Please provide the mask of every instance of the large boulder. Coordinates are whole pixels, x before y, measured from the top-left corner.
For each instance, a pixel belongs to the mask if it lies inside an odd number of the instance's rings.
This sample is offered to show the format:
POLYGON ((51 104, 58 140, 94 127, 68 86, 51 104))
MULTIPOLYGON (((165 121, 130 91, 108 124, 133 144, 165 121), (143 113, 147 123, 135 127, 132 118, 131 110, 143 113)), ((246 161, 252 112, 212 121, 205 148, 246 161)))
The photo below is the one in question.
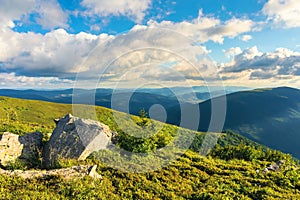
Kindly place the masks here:
POLYGON ((22 136, 7 132, 0 136, 0 163, 3 167, 10 163, 14 162, 18 159, 20 159, 28 162, 32 162, 33 159, 38 159, 39 152, 41 151, 42 145, 42 139, 43 135, 39 132, 29 133, 22 136))
POLYGON ((75 117, 69 114, 64 117, 56 121, 56 127, 53 132, 48 143, 46 145, 43 150, 43 163, 45 167, 50 168, 55 167, 60 159, 66 159, 85 160, 92 152, 107 148, 110 144, 113 136, 113 132, 109 128, 108 126, 97 121, 75 117))

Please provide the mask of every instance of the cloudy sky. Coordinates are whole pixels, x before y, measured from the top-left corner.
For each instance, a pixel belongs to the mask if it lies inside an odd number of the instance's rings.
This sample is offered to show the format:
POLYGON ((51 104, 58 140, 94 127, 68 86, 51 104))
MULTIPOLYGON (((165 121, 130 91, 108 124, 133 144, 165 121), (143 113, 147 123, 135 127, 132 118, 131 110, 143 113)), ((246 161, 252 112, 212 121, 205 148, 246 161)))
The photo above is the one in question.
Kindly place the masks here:
POLYGON ((300 88, 300 0, 164 0, 19 0, 0 0, 0 88, 69 88, 74 86, 81 87, 113 87, 118 84, 127 87, 143 83, 152 84, 159 86, 181 86, 187 83, 193 85, 212 84, 221 84, 235 86, 262 87, 288 86, 300 88))

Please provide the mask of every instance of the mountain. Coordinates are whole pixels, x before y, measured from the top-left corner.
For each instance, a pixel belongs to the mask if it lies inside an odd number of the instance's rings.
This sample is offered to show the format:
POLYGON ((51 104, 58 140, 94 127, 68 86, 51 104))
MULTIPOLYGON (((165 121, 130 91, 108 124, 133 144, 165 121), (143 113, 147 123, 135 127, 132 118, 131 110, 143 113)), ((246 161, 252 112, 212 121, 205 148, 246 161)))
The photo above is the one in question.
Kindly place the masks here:
POLYGON ((228 108, 224 129, 230 129, 239 133, 251 139, 274 149, 278 149, 284 152, 289 153, 300 159, 300 90, 284 87, 281 88, 256 90, 247 92, 239 92, 227 96, 228 108))
POLYGON ((125 93, 122 92, 111 95, 112 94, 105 96, 99 97, 98 93, 96 96, 95 104, 99 106, 102 106, 108 108, 112 108, 119 111, 128 113, 128 110, 130 114, 138 115, 140 110, 142 109, 149 110, 152 105, 158 104, 162 105, 165 108, 169 108, 179 104, 179 102, 176 98, 160 95, 155 94, 138 92, 130 93, 131 92, 125 93))
MULTIPOLYGON (((119 89, 115 90, 107 88, 99 88, 95 90, 89 89, 76 89, 54 90, 22 90, 0 89, 0 96, 12 97, 25 99, 49 101, 50 102, 63 103, 72 104, 74 95, 76 95, 76 103, 80 103, 84 104, 89 103, 95 103, 95 105, 111 108, 111 97, 114 96, 116 101, 114 105, 117 105, 116 110, 124 111, 126 106, 129 104, 123 101, 131 96, 130 101, 130 114, 138 114, 139 110, 143 108, 147 110, 154 104, 160 103, 167 108, 174 106, 180 102, 185 102, 198 103, 209 99, 213 97, 218 96, 220 87, 209 88, 213 91, 211 91, 205 86, 195 86, 190 88, 186 87, 158 88, 139 88, 135 90, 129 89, 119 89), (87 102, 87 99, 95 99, 95 102, 87 102)), ((247 89, 242 87, 227 87, 224 92, 228 94, 237 91, 241 91, 247 89)))
MULTIPOLYGON (((300 158, 300 90, 286 87, 279 87, 281 88, 261 89, 233 93, 227 95, 227 109, 224 130, 232 130, 254 141, 272 148, 280 150, 287 153, 291 153, 295 157, 300 158)), ((211 115, 211 100, 209 100, 199 104, 185 104, 186 109, 200 109, 201 118, 198 130, 201 131, 207 131, 211 115)), ((173 107, 171 112, 173 117, 168 119, 168 123, 179 125, 180 123, 180 111, 178 107, 173 107)), ((215 100, 221 99, 217 97, 215 100)))
POLYGON ((178 100, 182 102, 197 103, 210 99, 219 95, 222 91, 223 89, 223 93, 228 94, 239 91, 243 91, 248 90, 250 89, 246 87, 228 86, 224 87, 216 86, 209 87, 205 86, 193 86, 191 87, 182 87, 160 88, 141 88, 136 90, 136 92, 141 92, 160 95, 165 96, 177 98, 178 100))
POLYGON ((144 108, 147 112, 151 106, 156 104, 160 104, 164 107, 168 108, 180 104, 175 96, 168 96, 157 94, 156 92, 150 93, 145 92, 151 90, 145 90, 144 92, 124 90, 113 91, 112 89, 100 89, 94 90, 76 89, 74 93, 73 89, 63 90, 44 91, 36 90, 14 90, 2 89, 0 92, 0 96, 5 96, 25 99, 34 100, 40 100, 59 103, 63 103, 72 104, 74 100, 73 97, 75 94, 75 100, 77 104, 94 104, 98 106, 102 106, 108 108, 114 107, 114 109, 120 111, 127 112, 127 108, 129 105, 129 110, 128 110, 130 114, 138 115, 140 110, 144 108), (91 99, 96 101, 88 101, 91 99), (113 99, 113 105, 111 104, 113 99))
MULTIPOLYGON (((94 180, 88 177, 82 179, 66 180, 59 176, 54 176, 31 179, 25 179, 15 176, 8 176, 0 174, 0 199, 59 199, 227 199, 229 194, 232 199, 267 199, 271 198, 278 199, 300 199, 300 183, 299 168, 296 162, 289 156, 277 151, 273 151, 239 135, 229 132, 219 135, 218 145, 205 157, 198 155, 205 133, 182 129, 186 134, 195 136, 193 143, 188 150, 171 163, 161 168, 144 173, 131 173, 118 170, 105 163, 119 164, 130 159, 136 162, 137 156, 127 157, 125 153, 118 156, 111 156, 111 152, 97 152, 106 155, 104 163, 97 157, 97 153, 84 161, 65 160, 60 163, 61 168, 77 165, 97 165, 97 172, 102 175, 103 180, 94 180), (265 173, 261 171, 272 164, 282 159, 286 160, 280 171, 265 173)), ((22 135, 27 132, 40 131, 44 136, 45 143, 48 135, 55 127, 53 119, 60 117, 72 111, 72 105, 46 102, 34 100, 27 100, 4 97, 0 97, 0 135, 6 131, 22 135)), ((133 133, 125 114, 101 107, 96 107, 97 118, 118 133, 117 145, 125 150, 135 152, 149 152, 142 156, 145 165, 133 164, 129 167, 137 168, 146 167, 151 168, 164 163, 161 156, 169 157, 175 152, 167 152, 153 161, 151 152, 157 150, 161 153, 161 148, 176 138, 178 127, 153 121, 154 127, 158 125, 159 131, 146 138, 137 138, 129 136, 133 133), (125 135, 115 122, 113 113, 119 113, 119 116, 124 117, 124 125, 129 128, 129 132, 125 135)), ((19 162, 10 164, 9 169, 29 169, 19 162)), ((134 120, 139 120, 138 117, 130 116, 134 120)))

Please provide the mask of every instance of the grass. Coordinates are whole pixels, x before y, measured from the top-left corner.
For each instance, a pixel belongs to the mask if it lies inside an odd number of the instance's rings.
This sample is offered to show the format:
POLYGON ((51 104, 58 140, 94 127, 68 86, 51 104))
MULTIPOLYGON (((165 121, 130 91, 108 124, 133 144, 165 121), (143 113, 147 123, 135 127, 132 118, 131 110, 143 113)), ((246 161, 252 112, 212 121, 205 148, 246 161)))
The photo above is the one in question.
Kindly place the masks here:
POLYGON ((95 161, 89 160, 85 162, 97 163, 99 166, 98 172, 105 178, 102 181, 98 180, 93 180, 88 177, 81 180, 74 180, 66 181, 61 177, 51 177, 40 179, 27 180, 17 177, 12 177, 0 176, 0 199, 103 199, 300 199, 300 183, 299 170, 292 170, 288 168, 280 172, 266 174, 254 172, 258 169, 262 169, 270 162, 257 160, 249 161, 234 159, 227 161, 211 157, 200 157, 196 152, 188 151, 182 157, 163 169, 148 173, 137 174, 133 173, 125 173, 115 170, 95 161))
MULTIPOLYGON (((290 156, 277 151, 273 151, 249 140, 230 132, 222 134, 215 149, 206 157, 200 156, 198 152, 204 137, 204 133, 181 129, 186 133, 195 136, 194 140, 189 150, 165 167, 146 173, 126 173, 110 167, 98 159, 97 155, 110 153, 105 151, 92 154, 86 161, 80 162, 72 160, 66 160, 59 163, 61 168, 79 164, 98 164, 97 170, 102 176, 104 180, 94 180, 88 177, 80 180, 65 180, 61 177, 57 176, 26 180, 19 177, 11 177, 0 175, 0 199, 300 199, 300 171, 297 164, 290 156), (278 159, 283 159, 287 160, 281 171, 266 174, 255 172, 263 169, 278 159)), ((149 154, 171 142, 178 134, 178 127, 153 121, 153 126, 141 127, 136 124, 140 118, 133 116, 129 116, 131 120, 124 114, 100 107, 96 107, 97 119, 106 124, 113 130, 119 133, 118 145, 124 149, 134 152, 144 152, 149 154), (137 139, 129 134, 142 137, 137 139), (156 134, 151 134, 154 128, 156 134)), ((52 119, 61 117, 72 111, 71 105, 67 105, 27 100, 0 97, 0 132, 8 131, 20 134, 33 131, 40 131, 46 135, 56 126, 52 119)), ((114 162, 124 162, 124 156, 113 156, 114 162)), ((160 163, 159 159, 156 163, 148 163, 154 167, 160 163)), ((10 167, 18 167, 17 164, 10 167)))

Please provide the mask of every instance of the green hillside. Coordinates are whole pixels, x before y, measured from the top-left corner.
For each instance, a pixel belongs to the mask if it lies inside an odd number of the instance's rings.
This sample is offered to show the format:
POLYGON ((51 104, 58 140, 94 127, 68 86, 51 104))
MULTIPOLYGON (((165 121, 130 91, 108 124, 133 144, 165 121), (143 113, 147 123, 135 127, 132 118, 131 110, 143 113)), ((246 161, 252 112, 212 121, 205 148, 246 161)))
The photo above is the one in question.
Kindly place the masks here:
POLYGON ((70 113, 72 111, 72 107, 70 105, 60 104, 56 104, 45 102, 33 100, 28 100, 18 99, 14 98, 0 97, 0 113, 1 127, 0 132, 9 131, 20 134, 35 130, 39 130, 42 132, 52 132, 55 124, 52 120, 58 118, 66 113, 70 113))
MULTIPOLYGON (((183 130, 188 133, 196 135, 195 139, 189 150, 169 165, 157 171, 145 173, 125 173, 111 168, 100 162, 97 158, 97 154, 90 156, 87 161, 82 162, 66 161, 59 164, 61 168, 73 164, 96 164, 100 167, 96 170, 103 176, 104 180, 93 180, 87 177, 81 180, 72 180, 66 181, 61 177, 51 177, 39 179, 25 180, 18 177, 9 177, 0 175, 0 199, 300 199, 300 171, 296 162, 288 155, 269 149, 233 133, 229 132, 221 134, 217 145, 207 157, 200 156, 198 152, 205 133, 183 130), (255 170, 260 170, 281 159, 285 159, 287 161, 280 172, 258 173, 255 170)), ((0 97, 0 114, 1 128, 0 132, 9 131, 20 134, 30 131, 38 130, 45 134, 51 131, 55 125, 52 119, 61 117, 72 110, 71 105, 67 105, 36 101, 0 97)), ((112 110, 100 107, 96 108, 98 119, 119 133, 118 145, 125 149, 135 152, 144 152, 150 155, 152 151, 169 143, 176 135, 178 127, 157 122, 151 122, 156 126, 162 127, 159 132, 145 139, 137 139, 128 136, 119 128, 114 120, 112 110)), ((132 117, 134 121, 140 122, 138 117, 132 117)), ((125 126, 129 126, 123 113, 124 119, 125 126)), ((122 161, 122 157, 115 158, 122 161)), ((11 166, 18 168, 19 166, 11 166)))

